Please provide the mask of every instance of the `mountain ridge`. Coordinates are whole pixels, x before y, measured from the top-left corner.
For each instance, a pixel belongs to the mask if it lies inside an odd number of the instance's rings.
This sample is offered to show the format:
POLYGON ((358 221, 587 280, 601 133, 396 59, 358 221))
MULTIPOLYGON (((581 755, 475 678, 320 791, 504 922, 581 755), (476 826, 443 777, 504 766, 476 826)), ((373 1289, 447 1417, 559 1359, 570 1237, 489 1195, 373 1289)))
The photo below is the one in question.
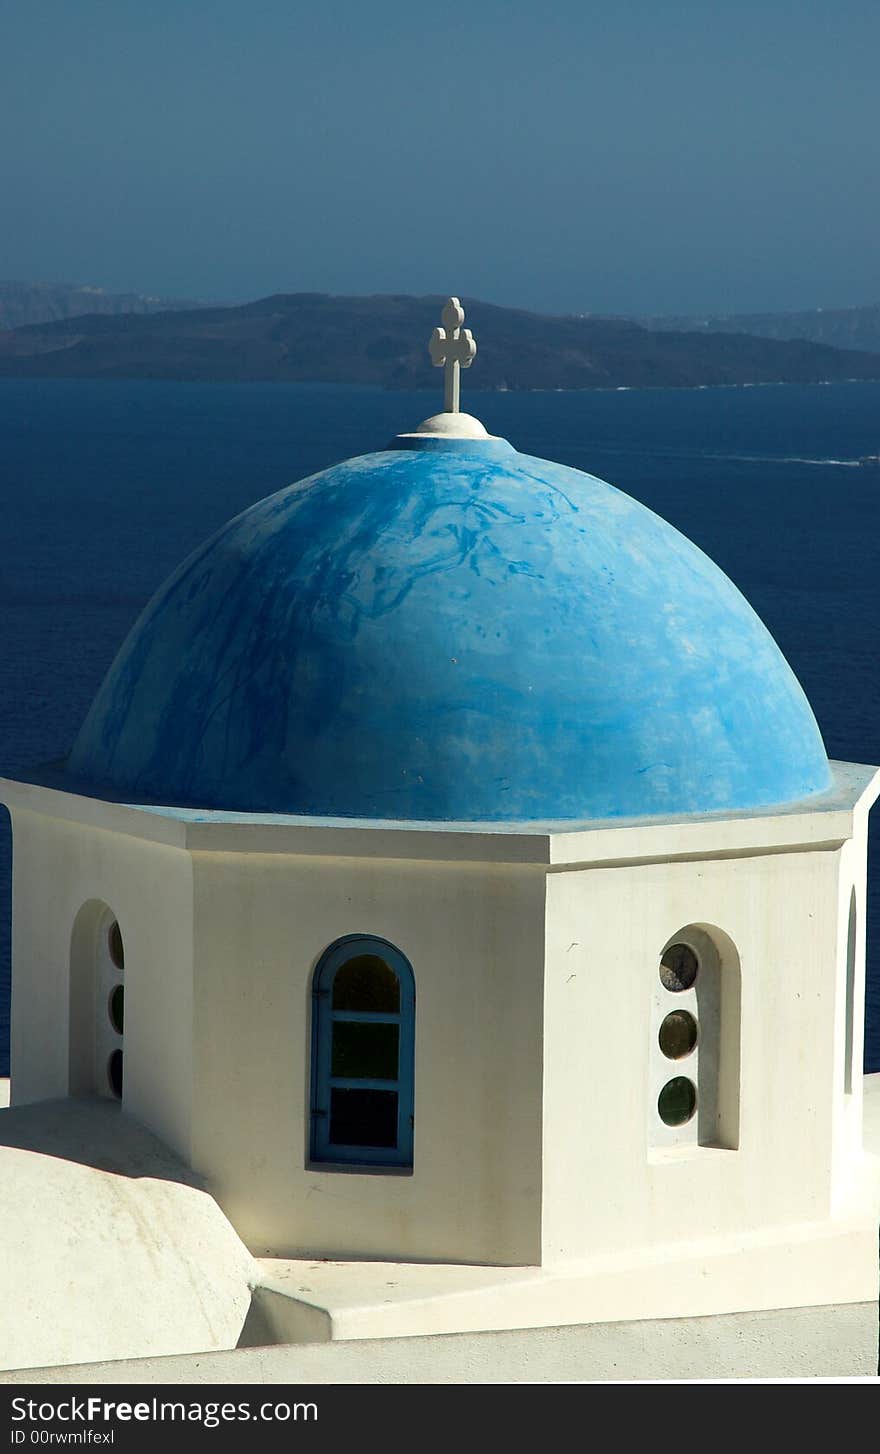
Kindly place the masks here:
POLYGON ((115 293, 93 285, 9 280, 0 280, 0 331, 55 321, 62 321, 92 313, 111 315, 173 311, 198 305, 184 301, 134 293, 115 293))
MULTIPOLYGON (((0 335, 0 376, 239 381, 333 382, 410 389, 434 388, 438 379, 428 357, 427 342, 445 300, 441 294, 421 297, 400 294, 338 295, 311 292, 276 294, 244 304, 221 307, 202 305, 139 313, 94 314, 20 327, 0 335)), ((880 352, 846 351, 805 340, 781 341, 735 332, 692 332, 647 328, 633 319, 549 315, 463 298, 479 349, 469 381, 473 389, 575 389, 880 379, 880 352)))
POLYGON ((807 340, 838 348, 880 353, 880 303, 845 308, 820 308, 787 312, 761 312, 757 313, 650 316, 635 320, 652 331, 731 332, 781 340, 807 340))

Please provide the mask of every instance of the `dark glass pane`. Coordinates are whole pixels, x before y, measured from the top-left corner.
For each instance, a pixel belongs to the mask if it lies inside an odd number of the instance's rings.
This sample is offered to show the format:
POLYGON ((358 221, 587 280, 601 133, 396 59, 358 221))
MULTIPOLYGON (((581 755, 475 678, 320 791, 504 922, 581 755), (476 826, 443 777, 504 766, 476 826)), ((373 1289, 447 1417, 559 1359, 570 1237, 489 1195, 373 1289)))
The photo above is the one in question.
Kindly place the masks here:
POLYGON ((336 1145, 391 1148, 397 1147, 398 1096, 396 1092, 380 1090, 351 1090, 333 1088, 331 1094, 329 1141, 336 1145))
POLYGON ((108 1062, 108 1082, 113 1093, 117 1098, 121 1098, 123 1085, 123 1054, 121 1050, 117 1049, 112 1052, 108 1062))
POLYGON ((680 1059, 691 1053, 695 1047, 697 1039, 697 1025, 693 1016, 686 1011, 673 1011, 664 1018, 659 1031, 659 1044, 664 1055, 671 1059, 680 1059))
POLYGON ((111 993, 108 1006, 110 1021, 115 1031, 122 1036, 124 1032, 124 988, 121 984, 114 987, 111 993))
POLYGON ((386 1023, 334 1021, 332 1033, 331 1075, 335 1077, 383 1079, 396 1080, 398 1075, 399 1024, 386 1023))
POLYGON ((108 945, 110 956, 114 965, 120 969, 124 969, 124 949, 122 937, 118 922, 114 920, 108 934, 108 945))
POLYGON ((660 975, 661 981, 666 989, 673 992, 682 992, 692 987, 696 979, 699 967, 698 961, 694 952, 688 945, 679 943, 671 946, 664 951, 660 964, 660 975))
POLYGON ((332 1009, 339 1010, 396 1013, 400 1012, 400 986, 395 972, 378 956, 361 954, 351 958, 338 969, 333 980, 332 1009))
POLYGON ((681 1126, 690 1120, 696 1108, 696 1090, 692 1082, 684 1077, 676 1077, 667 1083, 662 1089, 658 1098, 658 1112, 662 1121, 669 1126, 681 1126))

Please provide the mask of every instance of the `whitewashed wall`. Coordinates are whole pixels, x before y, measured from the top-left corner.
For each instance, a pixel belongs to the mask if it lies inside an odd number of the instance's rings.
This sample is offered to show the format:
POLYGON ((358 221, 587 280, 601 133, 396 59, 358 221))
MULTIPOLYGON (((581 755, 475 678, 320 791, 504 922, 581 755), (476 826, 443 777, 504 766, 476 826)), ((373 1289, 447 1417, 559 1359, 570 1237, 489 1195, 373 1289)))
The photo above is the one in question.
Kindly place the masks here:
POLYGON ((346 859, 200 854, 194 856, 197 942, 194 1159, 252 1251, 291 1254, 529 1263, 539 1260, 541 1222, 543 873, 532 868, 346 859), (308 1169, 311 976, 322 950, 343 934, 377 934, 397 945, 412 963, 416 986, 414 1172, 308 1169))
MULTIPOLYGON (((840 851, 814 851, 554 872, 548 879, 544 1111, 544 1255, 551 1260, 702 1238, 827 1217, 832 1198, 832 1125, 843 1102, 840 914, 843 897, 840 851), (651 1146, 650 1125, 657 1097, 650 1070, 656 1030, 650 1017, 661 950, 678 931, 694 923, 730 936, 741 960, 740 1117, 738 1149, 695 1144, 651 1146)), ((666 1061, 668 1077, 688 1074, 688 1061, 666 1061)))
POLYGON ((74 927, 84 905, 98 903, 111 908, 121 927, 125 951, 124 1101, 127 1110, 150 1126, 172 1149, 189 1161, 192 1090, 192 869, 190 855, 171 846, 15 808, 13 812, 13 963, 11 1073, 14 1105, 66 1096, 71 1088, 70 1021, 71 954, 91 954, 87 931, 73 938, 74 927))
MULTIPOLYGON (((845 768, 840 797, 823 811, 540 835, 445 834, 302 825, 192 822, 26 787, 11 789, 14 836, 13 1100, 19 1104, 63 1096, 80 1088, 69 978, 89 938, 71 934, 84 905, 106 905, 117 916, 126 946, 125 1105, 203 1176, 252 1252, 288 1256, 546 1264, 722 1237, 842 1218, 860 1174, 866 810, 877 786, 867 769, 845 768), (412 963, 417 987, 414 1172, 313 1168, 308 1157, 311 985, 314 966, 330 942, 350 933, 376 934, 396 945, 412 963), (742 966, 738 1123, 724 1146, 651 1134, 656 1087, 656 980, 660 952, 687 925, 729 939, 742 966)), ((687 1063, 669 1062, 669 1074, 687 1073, 687 1063)))

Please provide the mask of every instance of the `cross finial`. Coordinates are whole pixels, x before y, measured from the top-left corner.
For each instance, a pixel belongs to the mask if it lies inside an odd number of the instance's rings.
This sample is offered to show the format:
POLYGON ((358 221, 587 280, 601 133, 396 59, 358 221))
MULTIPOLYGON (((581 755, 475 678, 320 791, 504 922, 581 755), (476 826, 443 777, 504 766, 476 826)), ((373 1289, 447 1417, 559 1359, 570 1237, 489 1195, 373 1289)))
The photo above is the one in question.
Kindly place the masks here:
POLYGON ((434 367, 445 367, 444 390, 444 410, 448 413, 460 413, 460 369, 469 367, 477 353, 476 343, 470 330, 461 328, 466 313, 457 297, 450 297, 444 307, 441 316, 442 326, 434 329, 429 345, 430 354, 434 367))

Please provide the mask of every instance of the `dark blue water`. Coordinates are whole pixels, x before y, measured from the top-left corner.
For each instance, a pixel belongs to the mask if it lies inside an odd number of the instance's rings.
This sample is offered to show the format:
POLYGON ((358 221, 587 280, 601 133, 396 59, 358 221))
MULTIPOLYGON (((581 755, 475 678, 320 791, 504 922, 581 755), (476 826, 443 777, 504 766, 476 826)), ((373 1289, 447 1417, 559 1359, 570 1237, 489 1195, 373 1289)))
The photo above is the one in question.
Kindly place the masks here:
MULTIPOLYGON (((9 774, 65 755, 116 648, 154 588, 194 545, 247 504, 333 461, 377 448, 436 409, 437 397, 321 386, 2 381, 0 385, 0 769, 9 774)), ((880 578, 876 565, 880 520, 880 473, 851 463, 880 449, 880 384, 856 384, 664 391, 468 395, 466 406, 522 450, 577 466, 612 481, 671 521, 716 560, 740 587, 775 635, 811 700, 832 758, 880 763, 880 578)), ((880 860, 875 850, 868 909, 869 998, 866 1067, 880 1070, 880 860)), ((8 1022, 10 844, 5 824, 0 847, 0 972, 4 988, 1 1033, 4 1052, 8 1022)))

